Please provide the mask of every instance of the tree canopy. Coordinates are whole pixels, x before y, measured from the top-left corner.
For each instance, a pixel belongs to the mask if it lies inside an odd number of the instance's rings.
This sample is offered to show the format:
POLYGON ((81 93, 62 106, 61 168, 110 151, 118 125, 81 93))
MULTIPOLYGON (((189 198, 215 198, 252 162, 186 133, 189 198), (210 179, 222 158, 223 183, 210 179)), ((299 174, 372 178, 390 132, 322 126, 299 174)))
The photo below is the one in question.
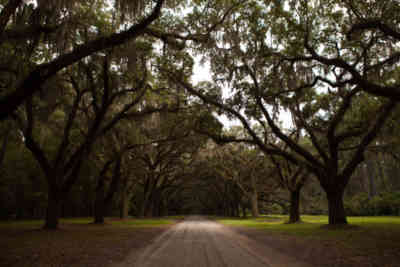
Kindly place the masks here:
POLYGON ((74 210, 78 204, 71 200, 71 194, 90 201, 83 213, 93 215, 96 223, 103 223, 105 216, 119 210, 120 215, 154 216, 195 211, 233 216, 246 215, 246 209, 251 209, 252 215, 279 210, 291 213, 290 222, 299 222, 301 208, 328 212, 330 224, 346 224, 347 200, 357 196, 363 182, 370 185, 369 199, 376 197, 378 188, 394 194, 399 190, 396 173, 399 167, 398 104, 400 100, 399 77, 400 6, 396 0, 373 1, 301 0, 262 1, 212 0, 134 0, 39 1, 3 0, 0 6, 0 191, 16 200, 6 202, 3 217, 28 214, 20 191, 30 191, 25 197, 35 203, 30 216, 46 217, 45 228, 56 229, 67 204, 74 210), (194 84, 195 62, 200 61, 210 67, 208 79, 194 84), (223 114, 241 125, 226 130, 218 116, 223 114), (322 205, 311 205, 308 199, 317 199, 322 205), (319 198, 321 192, 326 193, 326 201, 319 198))

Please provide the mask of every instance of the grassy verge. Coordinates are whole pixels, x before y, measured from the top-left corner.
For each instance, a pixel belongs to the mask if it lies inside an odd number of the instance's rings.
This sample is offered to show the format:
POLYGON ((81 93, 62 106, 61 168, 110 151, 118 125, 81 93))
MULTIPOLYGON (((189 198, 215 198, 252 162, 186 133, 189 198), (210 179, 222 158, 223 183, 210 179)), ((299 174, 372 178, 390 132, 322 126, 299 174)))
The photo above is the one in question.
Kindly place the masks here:
POLYGON ((43 224, 43 220, 0 222, 0 246, 3 250, 0 254, 0 266, 30 267, 41 266, 39 267, 54 266, 107 266, 113 262, 120 262, 134 250, 142 248, 158 235, 168 228, 164 227, 170 225, 176 222, 176 218, 137 219, 131 218, 123 220, 111 218, 106 220, 106 224, 97 226, 92 224, 92 218, 74 218, 60 220, 60 230, 56 231, 47 231, 41 230, 43 224))
POLYGON ((350 227, 335 229, 325 227, 328 222, 327 216, 302 216, 302 223, 294 224, 286 224, 287 216, 281 216, 265 216, 255 219, 233 219, 231 218, 227 219, 226 218, 216 220, 226 225, 258 228, 272 232, 308 237, 317 238, 328 238, 332 237, 336 238, 356 235, 361 237, 364 233, 368 232, 369 235, 374 235, 374 233, 381 235, 395 237, 400 236, 400 217, 348 217, 350 227))
MULTIPOLYGON (((152 219, 144 218, 131 218, 122 220, 118 218, 110 218, 106 219, 106 224, 115 226, 146 227, 152 227, 163 226, 175 223, 181 218, 177 217, 166 217, 164 218, 150 218, 152 219)), ((27 228, 25 229, 34 228, 39 228, 44 225, 44 220, 21 220, 19 221, 0 221, 0 228, 16 228, 20 229, 27 228)), ((60 223, 61 227, 68 224, 77 225, 81 224, 82 225, 90 224, 93 222, 93 218, 61 218, 60 223)))
POLYGON ((303 223, 293 224, 286 224, 287 216, 281 216, 265 216, 255 219, 241 219, 221 218, 216 220, 226 225, 245 227, 259 229, 266 232, 270 235, 291 236, 300 239, 326 242, 342 249, 351 251, 353 255, 365 256, 374 259, 379 262, 379 259, 386 256, 397 258, 400 263, 400 217, 348 217, 350 227, 334 229, 326 227, 328 220, 327 216, 302 216, 303 223))

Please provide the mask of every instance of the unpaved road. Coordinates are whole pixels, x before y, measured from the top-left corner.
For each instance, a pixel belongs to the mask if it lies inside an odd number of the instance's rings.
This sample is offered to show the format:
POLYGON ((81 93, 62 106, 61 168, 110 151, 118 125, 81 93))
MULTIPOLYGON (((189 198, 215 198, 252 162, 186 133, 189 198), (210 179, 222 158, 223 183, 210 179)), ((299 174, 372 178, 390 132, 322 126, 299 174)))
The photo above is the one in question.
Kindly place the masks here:
POLYGON ((187 218, 157 238, 148 246, 144 249, 129 256, 125 262, 121 263, 118 267, 127 267, 129 266, 140 267, 244 267, 248 266, 255 267, 267 266, 272 267, 311 267, 310 265, 290 257, 256 242, 218 223, 199 217, 192 216, 187 218))

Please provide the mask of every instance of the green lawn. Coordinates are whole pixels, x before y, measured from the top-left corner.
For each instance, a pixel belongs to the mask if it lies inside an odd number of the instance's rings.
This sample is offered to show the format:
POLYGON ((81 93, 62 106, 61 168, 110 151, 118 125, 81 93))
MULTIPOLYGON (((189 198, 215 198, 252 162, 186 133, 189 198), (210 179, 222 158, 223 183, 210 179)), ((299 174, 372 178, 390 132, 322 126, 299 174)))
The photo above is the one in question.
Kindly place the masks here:
MULTIPOLYGON (((107 218, 105 223, 115 226, 140 227, 153 227, 162 226, 170 224, 177 222, 181 218, 175 217, 165 217, 163 218, 154 218, 150 219, 146 218, 130 218, 122 220, 118 218, 107 218)), ((0 221, 0 228, 8 227, 17 228, 27 228, 40 227, 44 225, 44 220, 18 220, 16 221, 0 221)), ((89 224, 93 222, 93 218, 64 218, 60 219, 60 225, 65 224, 89 224)))
POLYGON ((327 216, 312 216, 306 215, 302 216, 303 223, 293 224, 289 224, 285 223, 289 217, 280 215, 275 215, 271 216, 262 216, 256 219, 243 219, 221 218, 216 220, 226 225, 241 227, 246 227, 259 229, 273 235, 273 234, 290 236, 294 236, 304 239, 310 239, 327 241, 346 249, 352 249, 356 254, 378 256, 389 254, 399 256, 400 261, 400 217, 348 217, 350 227, 336 228, 326 227, 328 222, 327 216))
POLYGON ((288 218, 287 216, 277 215, 272 216, 262 216, 256 219, 250 218, 249 219, 227 218, 217 219, 218 222, 228 225, 235 226, 251 227, 268 230, 268 231, 289 234, 304 236, 319 237, 342 234, 345 235, 348 233, 361 233, 367 230, 375 230, 379 232, 386 230, 393 231, 400 234, 400 217, 348 217, 350 227, 335 229, 325 227, 328 223, 328 216, 314 216, 306 215, 302 216, 302 223, 294 224, 289 224, 285 223, 288 218))
POLYGON ((0 221, 0 246, 3 250, 0 254, 0 266, 21 267, 64 266, 104 266, 105 263, 121 261, 134 250, 139 249, 147 245, 154 238, 158 236, 168 228, 163 226, 172 224, 178 221, 173 218, 167 218, 142 219, 130 218, 122 220, 118 218, 107 218, 105 225, 96 225, 92 224, 93 218, 69 218, 60 220, 60 230, 56 231, 41 231, 44 220, 0 221))
POLYGON ((160 218, 158 219, 135 219, 119 220, 111 221, 110 224, 118 226, 118 225, 123 226, 142 227, 153 227, 166 225, 175 223, 177 221, 171 218, 160 218))

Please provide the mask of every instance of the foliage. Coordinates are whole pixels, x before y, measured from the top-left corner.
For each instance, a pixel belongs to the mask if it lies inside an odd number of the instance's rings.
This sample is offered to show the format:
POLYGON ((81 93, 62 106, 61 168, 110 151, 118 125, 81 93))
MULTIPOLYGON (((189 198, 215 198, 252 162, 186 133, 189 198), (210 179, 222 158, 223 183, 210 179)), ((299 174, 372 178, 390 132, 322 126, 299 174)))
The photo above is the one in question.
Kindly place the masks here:
POLYGON ((347 1, 328 0, 310 1, 204 0, 110 1, 100 0, 70 1, 62 0, 36 1, 0 0, 0 218, 44 218, 46 213, 63 217, 92 216, 95 203, 101 195, 110 206, 106 215, 125 215, 154 216, 195 212, 235 216, 247 214, 247 209, 284 213, 288 212, 289 198, 270 178, 291 191, 302 190, 300 210, 315 214, 326 214, 335 206, 341 216, 331 216, 331 223, 346 223, 345 209, 349 215, 399 215, 400 161, 398 117, 400 110, 396 105, 399 100, 399 5, 395 0, 347 1), (210 79, 192 85, 195 62, 199 60, 210 67, 210 79), (218 119, 219 114, 238 119, 241 125, 227 130, 218 119), (305 183, 306 174, 319 180, 305 183))
POLYGON ((389 215, 398 216, 400 215, 400 209, 399 211, 400 203, 400 192, 385 192, 370 199, 366 193, 360 193, 354 196, 350 199, 345 202, 348 214, 352 216, 385 216, 389 215))

